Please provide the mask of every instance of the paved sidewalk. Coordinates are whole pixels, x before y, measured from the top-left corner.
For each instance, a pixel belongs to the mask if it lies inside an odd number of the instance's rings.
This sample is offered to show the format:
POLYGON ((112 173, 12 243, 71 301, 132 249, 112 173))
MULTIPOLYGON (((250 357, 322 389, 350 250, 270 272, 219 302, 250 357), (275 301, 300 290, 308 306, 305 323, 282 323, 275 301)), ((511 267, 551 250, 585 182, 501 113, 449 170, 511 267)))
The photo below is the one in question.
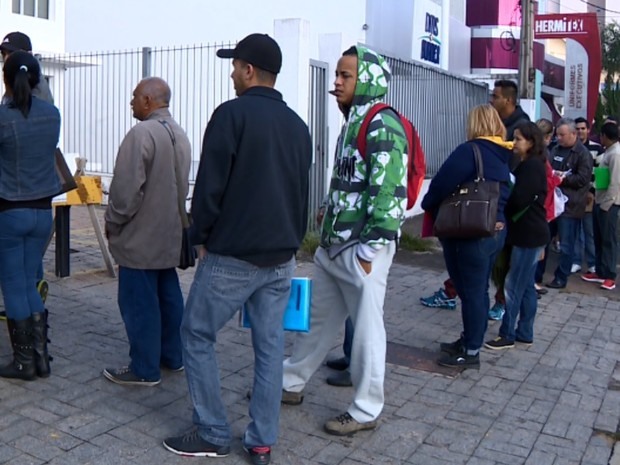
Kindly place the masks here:
MULTIPOLYGON (((620 418, 620 305, 615 294, 588 294, 551 291, 540 302, 534 345, 500 352, 483 351, 481 370, 467 370, 454 378, 388 363, 386 381, 386 404, 378 430, 340 439, 322 432, 323 421, 345 410, 352 395, 351 389, 329 387, 324 381, 331 371, 323 366, 308 385, 302 406, 282 408, 280 441, 273 451, 272 464, 321 464, 518 465, 607 465, 620 418)), ((162 373, 162 384, 152 388, 122 387, 103 379, 101 369, 120 366, 129 360, 125 332, 116 303, 116 280, 108 277, 85 211, 72 209, 72 277, 61 279, 53 277, 53 246, 45 257, 50 289, 52 377, 32 382, 0 380, 0 464, 142 464, 146 465, 206 463, 248 464, 240 442, 235 442, 230 457, 222 459, 190 459, 178 457, 162 449, 161 439, 191 427, 191 413, 184 374, 162 373)), ((438 343, 459 337, 460 311, 433 310, 418 305, 418 298, 435 290, 446 274, 432 269, 395 264, 390 275, 385 314, 388 341, 422 349, 438 350, 438 343)), ((218 349, 224 399, 235 436, 240 437, 248 421, 246 393, 251 384, 253 363, 249 332, 233 321, 220 333, 218 349)), ((0 358, 5 362, 10 352, 5 331, 0 338, 0 358)), ((192 280, 193 270, 180 274, 185 293, 192 280)), ((300 264, 297 275, 311 275, 312 264, 300 264)), ((488 337, 496 336, 498 322, 489 325, 488 337)), ((340 356, 339 340, 334 342, 333 356, 340 356)), ((294 336, 287 334, 287 353, 294 336)))

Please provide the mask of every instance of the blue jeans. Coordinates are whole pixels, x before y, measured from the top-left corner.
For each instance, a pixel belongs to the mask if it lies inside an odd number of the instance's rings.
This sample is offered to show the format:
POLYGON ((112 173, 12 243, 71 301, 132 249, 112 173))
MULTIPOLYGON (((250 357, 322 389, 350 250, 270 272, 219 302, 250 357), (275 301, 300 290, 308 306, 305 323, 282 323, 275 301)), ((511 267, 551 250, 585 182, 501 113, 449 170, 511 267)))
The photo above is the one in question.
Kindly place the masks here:
POLYGON ((544 274, 546 269, 546 264, 548 255, 550 251, 550 247, 549 246, 554 239, 557 234, 557 222, 558 221, 554 220, 548 223, 549 227, 550 235, 550 242, 546 246, 544 250, 544 258, 537 263, 535 275, 535 281, 538 285, 542 283, 544 274))
POLYGON ((118 303, 125 326, 130 347, 130 367, 133 373, 141 378, 152 381, 160 380, 160 364, 173 369, 183 366, 180 328, 183 312, 183 298, 176 269, 148 270, 135 269, 119 266, 118 303))
POLYGON ((264 268, 257 267, 248 262, 231 257, 210 253, 199 261, 188 298, 181 328, 181 333, 188 386, 194 409, 193 420, 201 437, 213 444, 224 446, 230 444, 232 437, 220 391, 220 377, 214 347, 218 332, 245 303, 251 327, 252 342, 254 350, 254 380, 249 411, 252 420, 245 433, 243 441, 246 447, 269 446, 275 444, 278 434, 283 371, 283 317, 290 292, 291 279, 295 266, 295 258, 282 265, 264 268))
POLYGON ((595 266, 595 251, 593 225, 593 212, 586 212, 584 217, 582 219, 578 234, 574 252, 573 263, 581 266, 583 258, 583 253, 585 250, 585 255, 586 263, 588 268, 595 266))
POLYGON ((448 272, 454 283, 457 292, 462 304, 463 331, 462 336, 465 348, 469 351, 476 353, 482 345, 487 327, 489 303, 488 288, 491 271, 498 253, 503 247, 506 236, 506 227, 491 237, 478 239, 445 239, 441 240, 445 260, 448 272))
POLYGON ((537 297, 534 285, 534 276, 539 257, 544 247, 530 248, 523 248, 514 246, 512 250, 509 269, 505 284, 506 310, 499 331, 499 335, 513 342, 516 337, 523 341, 533 341, 533 328, 537 307, 537 297), (519 317, 518 326, 515 334, 515 327, 517 316, 519 317))
POLYGON ((555 273, 555 280, 561 284, 566 285, 569 274, 570 275, 573 262, 573 258, 579 229, 581 224, 581 219, 569 218, 562 215, 557 220, 558 228, 558 232, 560 240, 560 258, 555 273))
POLYGON ((41 265, 45 246, 52 227, 52 216, 51 209, 11 209, 0 213, 0 283, 4 297, 5 307, 8 318, 19 320, 27 319, 31 314, 43 312, 45 308, 36 288, 37 271, 41 265))
POLYGON ((618 205, 612 205, 607 212, 603 210, 596 204, 594 210, 595 220, 594 227, 596 250, 596 272, 600 278, 615 280, 617 275, 616 270, 618 248, 617 227, 618 216, 620 208, 618 205))

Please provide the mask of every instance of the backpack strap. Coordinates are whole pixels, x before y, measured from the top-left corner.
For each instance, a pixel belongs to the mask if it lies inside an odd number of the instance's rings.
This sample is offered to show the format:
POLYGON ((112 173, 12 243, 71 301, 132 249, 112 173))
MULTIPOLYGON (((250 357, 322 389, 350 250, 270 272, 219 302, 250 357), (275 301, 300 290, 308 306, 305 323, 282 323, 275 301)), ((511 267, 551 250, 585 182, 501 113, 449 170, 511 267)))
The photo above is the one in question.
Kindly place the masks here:
POLYGON ((392 109, 392 107, 382 102, 379 102, 372 106, 369 110, 365 116, 363 121, 360 127, 357 138, 357 148, 361 155, 363 159, 366 159, 366 154, 367 138, 368 128, 371 122, 376 115, 381 111, 388 108, 392 109))

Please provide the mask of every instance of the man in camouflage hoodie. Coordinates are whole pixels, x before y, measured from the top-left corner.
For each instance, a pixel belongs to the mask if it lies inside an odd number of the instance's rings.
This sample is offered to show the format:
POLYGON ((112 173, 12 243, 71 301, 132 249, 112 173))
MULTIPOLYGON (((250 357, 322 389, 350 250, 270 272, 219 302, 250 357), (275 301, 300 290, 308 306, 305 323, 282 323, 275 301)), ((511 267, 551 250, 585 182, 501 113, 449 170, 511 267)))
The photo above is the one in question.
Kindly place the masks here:
POLYGON ((359 45, 344 52, 337 65, 334 95, 346 119, 338 140, 334 168, 322 225, 321 243, 314 257, 315 262, 311 330, 297 339, 292 356, 284 362, 282 402, 294 405, 303 402, 303 389, 330 350, 346 317, 350 317, 355 328, 350 365, 351 376, 355 392, 354 400, 346 412, 326 422, 325 429, 330 434, 347 435, 363 430, 375 428, 384 403, 383 383, 385 371, 386 337, 383 319, 383 308, 388 274, 396 248, 406 206, 407 139, 398 115, 390 109, 379 112, 368 127, 366 157, 357 150, 358 132, 366 114, 387 92, 390 70, 383 57, 359 45))

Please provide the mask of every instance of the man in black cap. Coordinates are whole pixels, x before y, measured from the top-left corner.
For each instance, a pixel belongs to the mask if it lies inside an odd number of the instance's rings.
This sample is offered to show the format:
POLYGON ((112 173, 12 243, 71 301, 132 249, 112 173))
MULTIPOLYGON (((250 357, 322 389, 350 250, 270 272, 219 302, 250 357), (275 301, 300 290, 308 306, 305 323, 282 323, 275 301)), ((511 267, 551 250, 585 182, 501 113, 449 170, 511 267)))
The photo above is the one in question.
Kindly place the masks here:
POLYGON ((251 421, 242 439, 253 465, 269 464, 271 447, 277 441, 282 384, 283 336, 283 315, 289 296, 291 279, 295 266, 295 255, 305 234, 308 221, 308 187, 312 150, 308 127, 297 114, 287 107, 280 93, 273 88, 282 63, 281 51, 277 43, 265 34, 252 34, 239 42, 235 48, 218 50, 219 58, 233 58, 231 77, 238 97, 219 106, 214 112, 206 128, 198 173, 192 199, 193 239, 199 250, 199 262, 187 302, 181 327, 184 361, 194 413, 195 429, 181 436, 166 439, 163 447, 177 454, 187 456, 224 457, 230 452, 231 431, 220 395, 220 381, 214 347, 217 332, 244 306, 252 329, 252 340, 255 356, 254 381, 249 411, 251 421))
MULTIPOLYGON (((0 45, 0 53, 4 63, 10 54, 16 51, 24 51, 32 54, 32 44, 30 38, 25 34, 21 32, 11 32, 5 36, 0 45)), ((54 101, 46 78, 42 75, 40 75, 39 83, 31 90, 33 95, 53 105, 54 101)), ((49 286, 47 282, 44 278, 44 274, 42 265, 37 274, 37 289, 44 304, 47 297, 49 286)), ((5 104, 9 102, 8 98, 5 94, 2 98, 0 103, 5 104)), ((6 311, 0 311, 0 319, 6 319, 6 311)))
MULTIPOLYGON (((5 36, 0 45, 0 53, 4 62, 10 54, 16 51, 24 51, 32 53, 32 44, 30 38, 25 34, 21 32, 11 32, 5 36)), ((44 76, 40 75, 39 84, 34 88, 32 94, 37 97, 49 103, 54 104, 54 101, 47 81, 44 76)), ((5 103, 5 95, 2 99, 2 103, 5 103)))

